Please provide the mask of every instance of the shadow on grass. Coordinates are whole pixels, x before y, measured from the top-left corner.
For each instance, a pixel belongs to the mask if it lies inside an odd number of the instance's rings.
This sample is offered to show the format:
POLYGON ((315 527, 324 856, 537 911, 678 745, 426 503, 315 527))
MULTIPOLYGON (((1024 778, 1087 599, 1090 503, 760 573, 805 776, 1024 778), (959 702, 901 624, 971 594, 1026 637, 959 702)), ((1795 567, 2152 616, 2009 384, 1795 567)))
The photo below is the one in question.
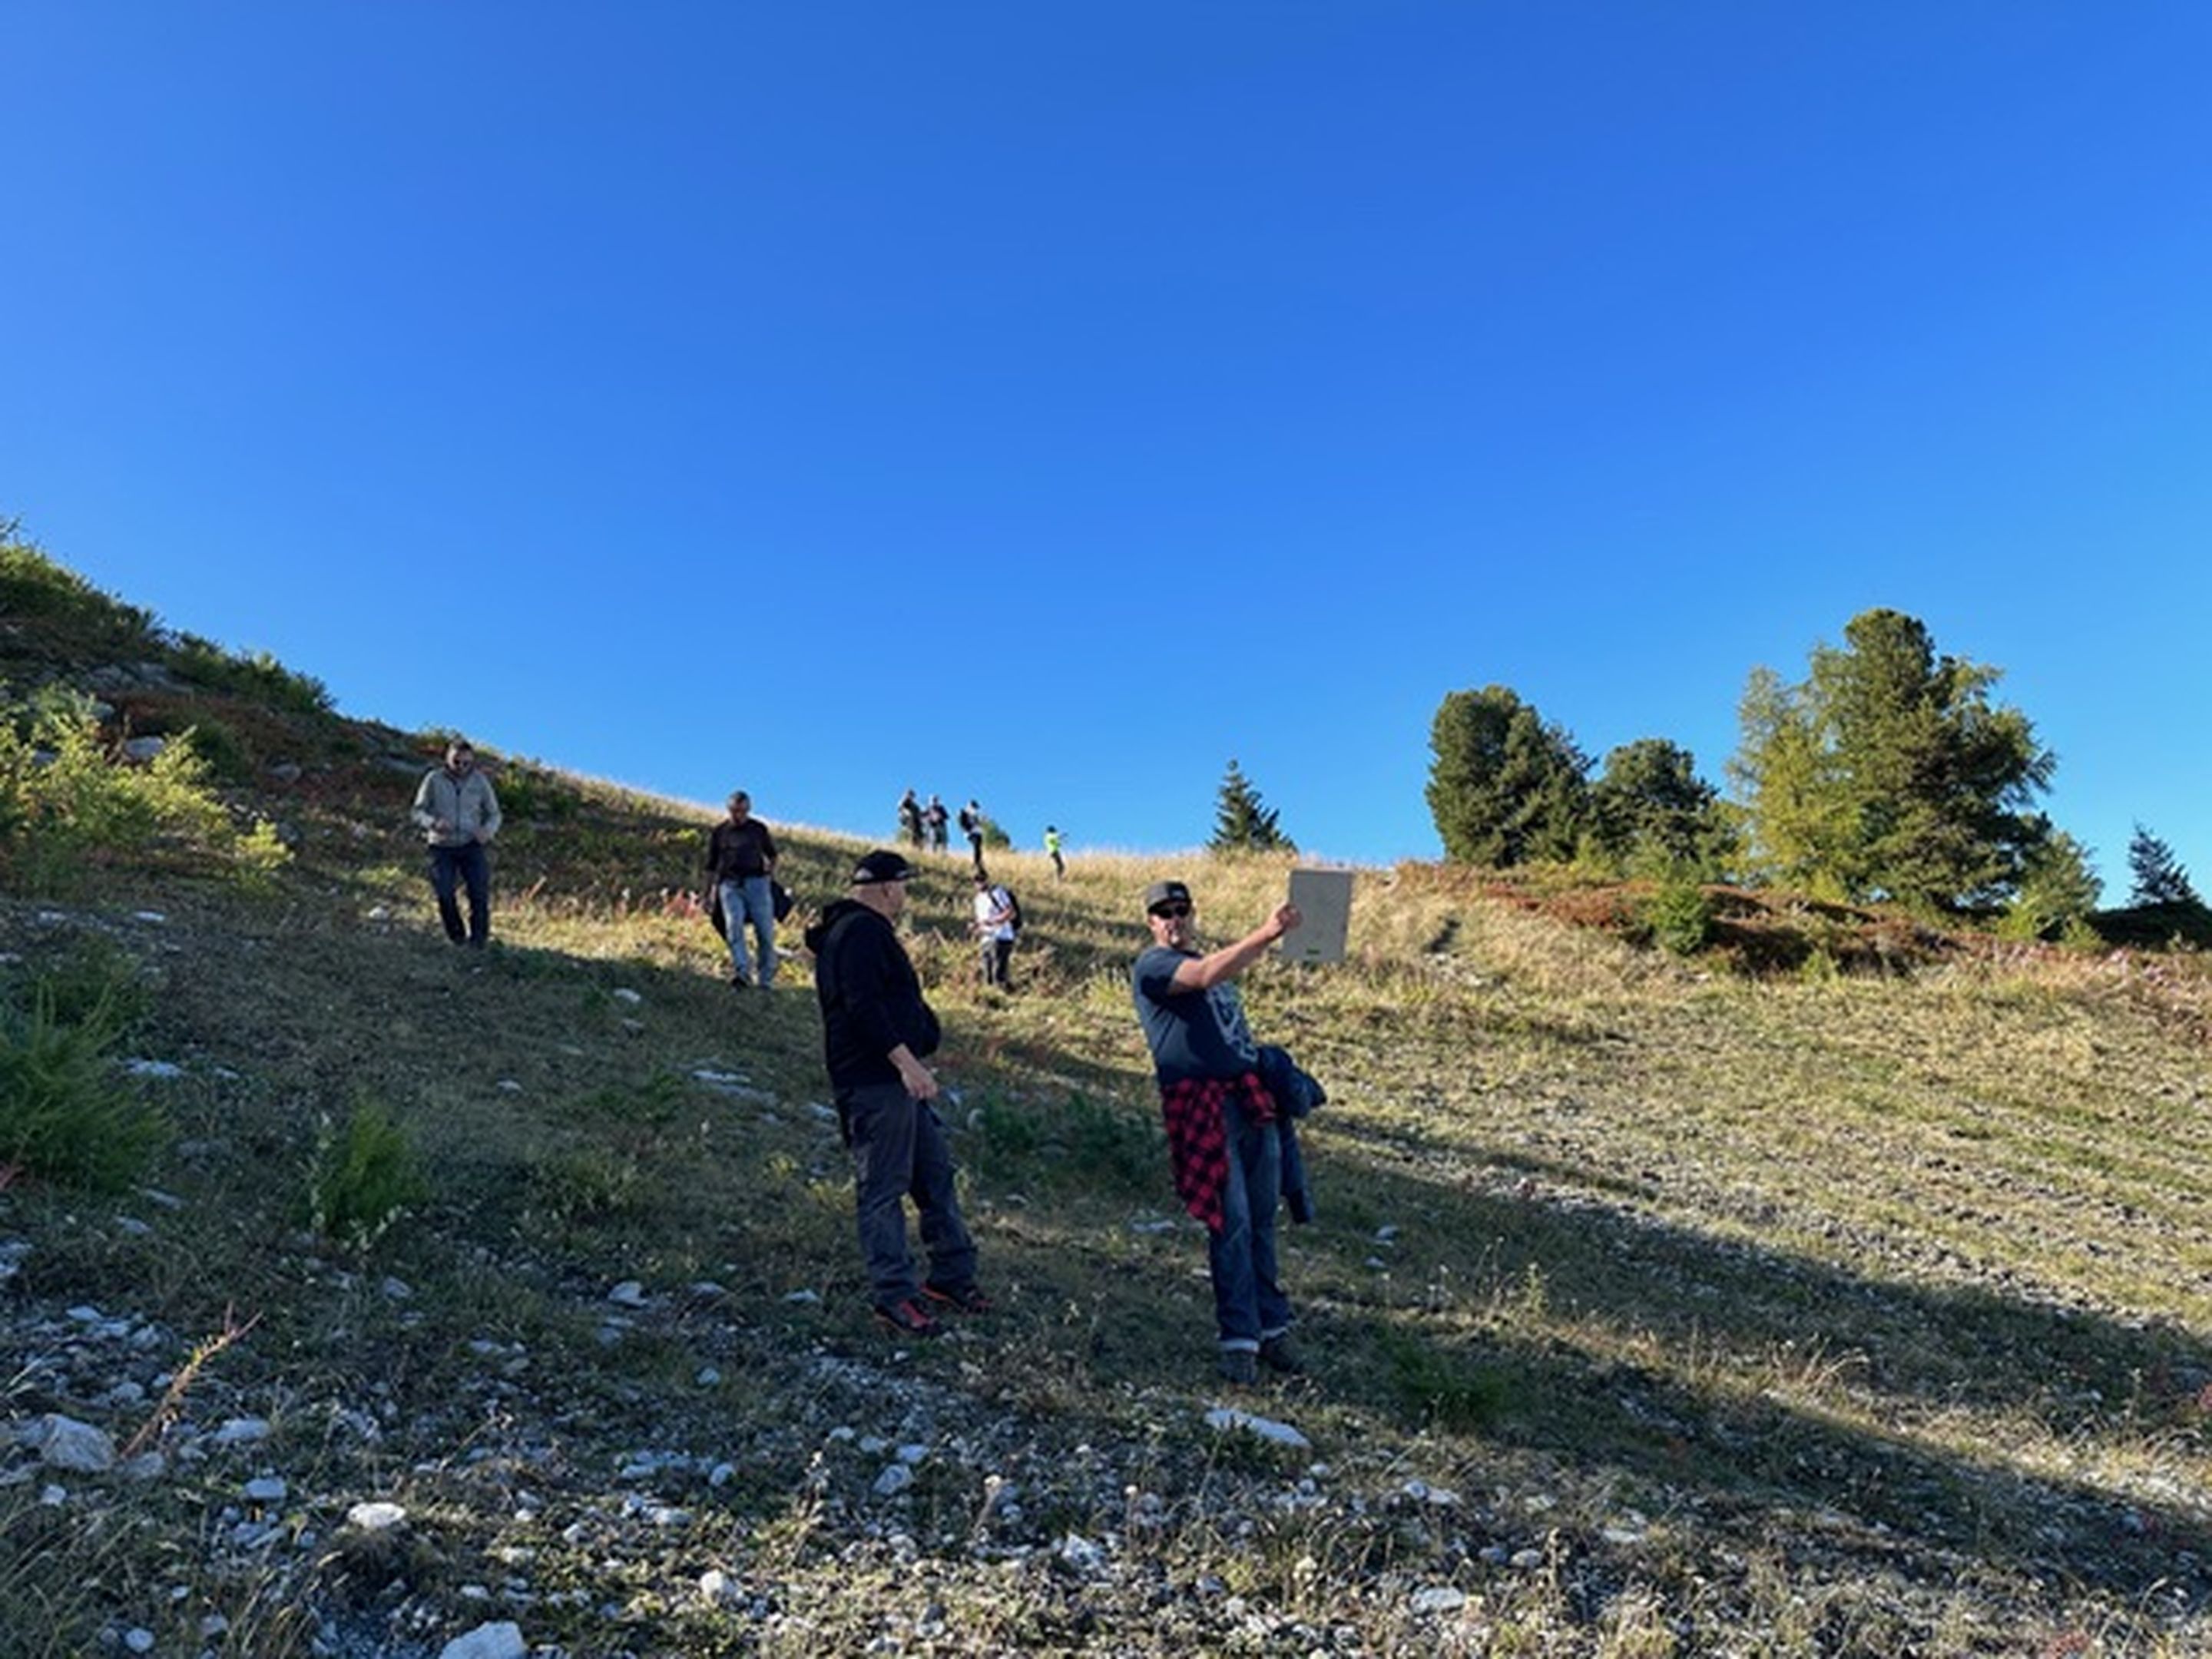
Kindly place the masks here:
MULTIPOLYGON (((2036 1420, 2063 1447, 2100 1432, 2144 1443, 2201 1432, 2212 1351, 2186 1331, 1966 1287, 1950 1289, 1887 1281, 1605 1208, 1484 1194, 1395 1171, 1367 1177, 1382 1194, 1377 1212, 1449 1217, 1428 1229, 1490 1245, 1480 1275, 1509 1297, 1516 1287, 1673 1361, 1633 1364, 1563 1340, 1517 1340, 1502 1318, 1472 1337, 1449 1333, 1420 1309, 1334 1307, 1305 1321, 1328 1359, 1328 1391, 1402 1419, 1460 1425, 1583 1465, 1599 1464, 1730 1507, 1838 1513, 1905 1540, 2133 1597, 2162 1584, 2201 1605, 2212 1586, 2212 1529, 2200 1508, 2117 1496, 2112 1490, 2039 1474, 1994 1443, 1948 1452, 1915 1438, 1906 1425, 1953 1413, 1984 1411, 2036 1420), (1869 1431, 1793 1406, 1761 1387, 1760 1372, 1849 1389, 1855 1407, 1878 1419, 1893 1407, 1900 1432, 1869 1431)), ((1322 1206, 1328 1205, 1326 1151, 1316 1160, 1322 1206)), ((1464 1332, 1468 1285, 1452 1297, 1464 1332)), ((1433 1237, 1417 1243, 1439 1257, 1449 1248, 1433 1237)))

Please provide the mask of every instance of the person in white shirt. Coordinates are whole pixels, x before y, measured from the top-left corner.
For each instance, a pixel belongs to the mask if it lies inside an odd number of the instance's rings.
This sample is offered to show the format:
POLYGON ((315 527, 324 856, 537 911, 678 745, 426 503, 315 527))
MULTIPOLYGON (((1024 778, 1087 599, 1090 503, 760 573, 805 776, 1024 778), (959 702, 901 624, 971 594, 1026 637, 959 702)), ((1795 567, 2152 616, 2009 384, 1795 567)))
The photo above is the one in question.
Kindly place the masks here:
POLYGON ((974 928, 979 940, 981 971, 985 986, 1011 991, 1010 963, 1018 931, 1018 908, 1010 892, 979 871, 975 876, 974 928))

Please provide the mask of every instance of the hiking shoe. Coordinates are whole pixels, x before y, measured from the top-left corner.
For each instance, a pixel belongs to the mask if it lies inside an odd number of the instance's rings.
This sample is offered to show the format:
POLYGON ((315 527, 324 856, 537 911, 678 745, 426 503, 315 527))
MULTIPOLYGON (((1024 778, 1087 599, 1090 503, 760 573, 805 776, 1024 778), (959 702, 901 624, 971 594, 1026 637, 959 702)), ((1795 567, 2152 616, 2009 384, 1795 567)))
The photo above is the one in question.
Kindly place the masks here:
POLYGON ((1287 1332, 1262 1340, 1258 1354, 1259 1362, 1272 1370, 1285 1376, 1298 1376, 1305 1373, 1306 1366, 1303 1352, 1292 1337, 1287 1332))
POLYGON ((931 1338, 941 1334, 942 1326, 915 1301, 910 1298, 888 1306, 876 1306, 873 1310, 877 1321, 893 1334, 917 1338, 931 1338))
POLYGON ((1219 1357, 1219 1373, 1224 1381, 1235 1385, 1255 1385, 1258 1381, 1258 1356, 1253 1351, 1243 1349, 1223 1349, 1219 1357))
POLYGON ((987 1315, 995 1310, 991 1298, 973 1283, 959 1289, 949 1288, 933 1282, 926 1282, 922 1287, 922 1296, 926 1303, 933 1307, 955 1310, 968 1315, 987 1315))

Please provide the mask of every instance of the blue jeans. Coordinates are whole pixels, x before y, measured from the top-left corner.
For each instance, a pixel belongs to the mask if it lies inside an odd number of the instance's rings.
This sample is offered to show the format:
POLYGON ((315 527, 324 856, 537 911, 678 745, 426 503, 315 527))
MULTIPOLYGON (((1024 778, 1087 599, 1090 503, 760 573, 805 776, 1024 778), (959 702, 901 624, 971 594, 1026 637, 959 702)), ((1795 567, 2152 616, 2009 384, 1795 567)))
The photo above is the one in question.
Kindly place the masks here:
POLYGON ((836 1092, 855 1165, 857 1229, 875 1306, 890 1307, 915 1296, 920 1289, 908 1238, 902 1201, 910 1196, 918 1210, 922 1243, 929 1258, 931 1282, 957 1291, 974 1285, 975 1250, 959 1210, 955 1187, 955 1168, 941 1121, 932 1105, 912 1099, 900 1082, 850 1086, 836 1092))
POLYGON ((775 942, 775 922, 770 877, 764 875, 721 882, 720 889, 729 946, 735 973, 742 976, 752 974, 744 939, 744 924, 750 922, 760 962, 757 982, 763 988, 773 985, 777 963, 775 942))
POLYGON ((1262 1340, 1285 1333, 1291 1322, 1291 1306, 1279 1284, 1275 1230, 1279 1199, 1279 1140, 1273 1125, 1249 1121, 1239 1102, 1232 1098, 1224 1106, 1229 1157, 1223 1198, 1224 1225, 1208 1237, 1208 1259, 1220 1344, 1224 1349, 1256 1351, 1262 1340))
POLYGON ((489 936, 490 876, 488 854, 483 843, 473 841, 459 846, 430 845, 428 874, 446 933, 453 943, 483 946, 489 936), (470 907, 465 932, 456 899, 457 885, 465 885, 470 907))

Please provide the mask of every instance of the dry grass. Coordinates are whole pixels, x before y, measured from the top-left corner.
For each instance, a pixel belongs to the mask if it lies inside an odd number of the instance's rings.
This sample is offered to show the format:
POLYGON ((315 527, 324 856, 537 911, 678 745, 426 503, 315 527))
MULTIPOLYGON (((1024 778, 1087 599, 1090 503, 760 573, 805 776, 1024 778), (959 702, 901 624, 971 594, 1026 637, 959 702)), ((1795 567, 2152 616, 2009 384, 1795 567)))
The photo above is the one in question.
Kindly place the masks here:
MULTIPOLYGON (((804 960, 774 997, 732 997, 714 936, 682 904, 708 815, 557 779, 501 849, 501 948, 481 959, 442 946, 389 801, 403 781, 361 769, 302 786, 302 864, 279 901, 118 884, 65 924, 0 909, 5 948, 35 956, 68 931, 112 933, 159 985, 140 1048, 188 1062, 168 1101, 181 1147, 154 1183, 184 1200, 143 1239, 66 1194, 0 1194, 0 1232, 31 1243, 0 1345, 16 1413, 84 1406, 40 1361, 39 1314, 88 1301, 182 1334, 261 1320, 195 1380, 186 1416, 258 1411, 276 1419, 313 1547, 226 1553, 207 1522, 236 1484, 197 1474, 42 1509, 37 1483, 0 1489, 0 1625, 69 1653, 135 1623, 183 1651, 210 1611, 233 1620, 227 1652, 306 1652, 317 1618, 428 1638, 489 1616, 467 1588, 527 1580, 531 1636, 574 1652, 1411 1650, 1494 1654, 2186 1653, 2204 1644, 2212 1300, 2212 1157, 2202 1132, 2208 983, 2197 962, 1951 947, 1885 973, 1753 978, 1672 960, 1559 915, 1616 905, 1410 866, 1363 875, 1343 968, 1261 967, 1247 985, 1255 1029, 1292 1047, 1333 1093, 1309 1133, 1322 1216, 1284 1240, 1317 1376, 1252 1402, 1314 1438, 1304 1458, 1212 1437, 1197 1420, 1213 1396, 1200 1243, 1173 1203, 1126 981, 1145 883, 1181 874, 1220 937, 1255 923, 1284 890, 1282 860, 1111 858, 995 857, 1031 921, 1010 998, 975 983, 963 856, 928 860, 909 932, 942 1013, 971 1215, 1003 1314, 901 1361, 866 1328, 804 960), (423 1149, 434 1195, 366 1257, 340 1256, 295 1231, 313 1124, 363 1090, 393 1106, 423 1149), (666 1476, 692 1521, 665 1536, 623 1510, 623 1457, 671 1448, 733 1471, 666 1476), (422 1516, 400 1559, 341 1541, 343 1499, 395 1493, 422 1516), (845 1427, 933 1448, 909 1494, 881 1501, 845 1427), (714 1565, 755 1599, 708 1606, 695 1584, 714 1565), (993 1510, 988 1473, 1022 1487, 1021 1522, 993 1510), (1069 1533, 1110 1552, 1097 1572, 1057 1553, 1069 1533), (607 1291, 641 1280, 651 1306, 611 1316, 607 1291)), ((805 905, 831 896, 858 842, 791 831, 785 876, 805 905)))

